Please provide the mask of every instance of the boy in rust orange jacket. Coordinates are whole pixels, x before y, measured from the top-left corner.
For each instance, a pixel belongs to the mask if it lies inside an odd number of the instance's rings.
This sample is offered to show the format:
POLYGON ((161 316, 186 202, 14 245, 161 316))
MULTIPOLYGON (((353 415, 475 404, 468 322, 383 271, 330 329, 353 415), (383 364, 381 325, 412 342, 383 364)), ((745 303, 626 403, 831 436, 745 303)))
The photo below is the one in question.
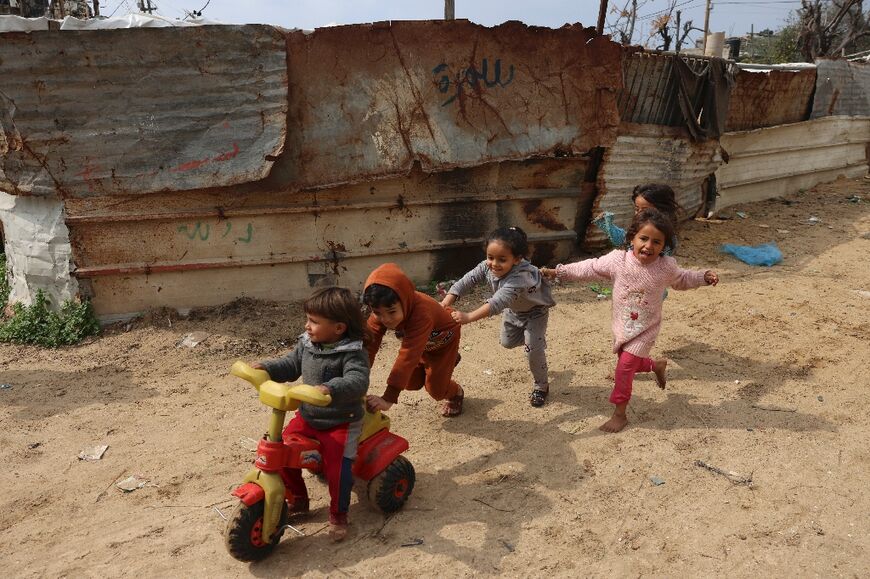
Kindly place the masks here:
POLYGON ((386 410, 397 402, 400 391, 425 389, 436 400, 446 400, 441 413, 447 418, 461 414, 464 395, 461 386, 452 379, 453 370, 459 359, 460 324, 454 321, 448 308, 443 307, 431 297, 416 290, 412 282, 396 264, 386 263, 375 269, 366 280, 363 299, 372 311, 367 323, 372 337, 367 345, 370 365, 372 365, 387 330, 394 330, 401 343, 400 351, 387 380, 387 388, 382 396, 368 395, 367 404, 371 410, 386 410))

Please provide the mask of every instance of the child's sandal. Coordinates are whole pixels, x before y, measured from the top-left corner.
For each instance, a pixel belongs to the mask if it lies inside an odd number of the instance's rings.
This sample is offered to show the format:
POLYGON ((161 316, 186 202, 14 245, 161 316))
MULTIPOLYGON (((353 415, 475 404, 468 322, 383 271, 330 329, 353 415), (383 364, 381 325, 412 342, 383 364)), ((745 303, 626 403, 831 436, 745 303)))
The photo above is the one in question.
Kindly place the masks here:
POLYGON ((529 397, 531 406, 536 407, 540 407, 544 405, 549 391, 534 389, 529 397))
POLYGON ((454 396, 446 400, 442 409, 442 417, 453 417, 458 416, 462 413, 464 397, 464 391, 460 388, 459 392, 454 396))

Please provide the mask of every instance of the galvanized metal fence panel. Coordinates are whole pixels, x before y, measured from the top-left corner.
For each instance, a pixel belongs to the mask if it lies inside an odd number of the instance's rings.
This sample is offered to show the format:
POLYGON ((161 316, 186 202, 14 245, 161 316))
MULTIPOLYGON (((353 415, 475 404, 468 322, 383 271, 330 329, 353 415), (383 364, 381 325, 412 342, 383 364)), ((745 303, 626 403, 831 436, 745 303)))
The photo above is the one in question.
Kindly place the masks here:
POLYGON ((816 118, 832 115, 863 116, 870 116, 870 64, 840 60, 818 60, 816 86, 812 112, 810 118, 816 118))
POLYGON ((285 34, 269 26, 236 26, 17 33, 0 34, 0 61, 3 70, 0 85, 0 186, 14 194, 58 194, 69 197, 177 191, 237 184, 264 178, 283 147, 286 132, 287 94, 285 34))
MULTIPOLYGON (((677 201, 683 209, 683 217, 691 217, 701 208, 703 201, 702 184, 716 169, 721 162, 719 140, 692 141, 684 131, 671 128, 635 125, 626 127, 625 133, 619 136, 616 143, 605 154, 598 175, 598 193, 593 210, 593 215, 605 212, 614 212, 614 223, 626 229, 635 213, 631 193, 637 185, 651 182, 668 184, 675 190, 677 201)), ((599 249, 607 246, 607 239, 597 227, 590 225, 587 229, 583 245, 585 249, 599 249)))

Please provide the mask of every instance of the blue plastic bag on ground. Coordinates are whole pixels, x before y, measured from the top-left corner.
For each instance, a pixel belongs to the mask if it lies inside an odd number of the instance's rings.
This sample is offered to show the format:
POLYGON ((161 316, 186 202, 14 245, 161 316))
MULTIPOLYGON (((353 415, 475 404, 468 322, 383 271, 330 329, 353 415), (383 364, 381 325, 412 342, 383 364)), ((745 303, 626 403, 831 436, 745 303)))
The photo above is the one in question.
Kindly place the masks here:
POLYGON ((720 247, 722 252, 732 255, 745 263, 756 266, 771 266, 780 263, 783 259, 782 253, 774 241, 756 246, 743 246, 731 244, 724 244, 720 247))

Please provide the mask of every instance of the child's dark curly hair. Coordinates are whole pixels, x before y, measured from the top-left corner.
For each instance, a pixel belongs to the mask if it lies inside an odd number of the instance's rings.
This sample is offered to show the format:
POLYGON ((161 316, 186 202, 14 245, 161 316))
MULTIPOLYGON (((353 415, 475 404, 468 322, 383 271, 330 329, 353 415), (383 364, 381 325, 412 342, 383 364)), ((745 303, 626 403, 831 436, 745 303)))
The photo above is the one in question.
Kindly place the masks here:
POLYGON ((345 337, 354 340, 363 340, 367 339, 365 322, 359 301, 349 289, 337 287, 327 287, 315 291, 303 304, 303 311, 307 314, 317 315, 332 321, 346 324, 347 328, 345 337))
POLYGON ((515 257, 525 258, 528 254, 528 239, 526 233, 519 227, 511 226, 513 227, 501 227, 495 230, 486 238, 484 248, 494 241, 500 242, 508 248, 515 257))
POLYGON ((675 227, 678 223, 678 216, 682 211, 682 207, 677 203, 675 193, 669 185, 658 183, 647 183, 635 187, 632 194, 632 201, 634 201, 639 197, 641 197, 670 219, 675 227))
POLYGON ((663 234, 665 238, 665 249, 674 247, 675 232, 673 222, 663 213, 655 209, 648 208, 636 213, 626 232, 625 239, 625 249, 631 248, 632 241, 640 229, 646 225, 651 224, 663 234))

